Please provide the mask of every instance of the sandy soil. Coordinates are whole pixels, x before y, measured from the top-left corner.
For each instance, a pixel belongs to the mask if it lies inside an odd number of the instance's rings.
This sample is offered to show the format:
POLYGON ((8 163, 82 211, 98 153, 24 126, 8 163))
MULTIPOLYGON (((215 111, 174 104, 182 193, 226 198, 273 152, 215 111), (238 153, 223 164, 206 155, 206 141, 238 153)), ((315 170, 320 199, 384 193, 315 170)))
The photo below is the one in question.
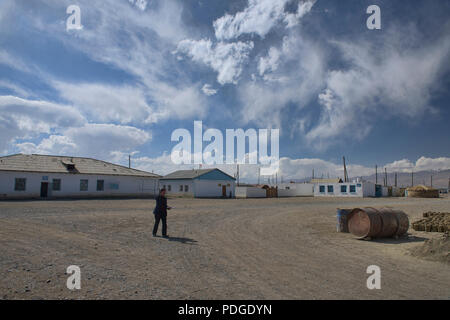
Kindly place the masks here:
POLYGON ((404 210, 412 221, 419 219, 424 211, 450 211, 450 199, 406 199, 400 198, 378 199, 342 199, 289 198, 283 199, 202 200, 198 199, 169 199, 169 204, 175 208, 168 214, 170 240, 151 236, 154 200, 103 200, 0 202, 0 299, 257 299, 450 299, 450 269, 448 264, 416 258, 409 253, 413 247, 423 245, 424 240, 440 235, 411 230, 408 238, 393 240, 363 241, 354 239, 350 234, 336 233, 336 209, 369 206, 377 208, 387 206, 404 210), (82 290, 71 291, 66 288, 66 268, 70 265, 81 266, 82 290), (369 290, 366 286, 368 265, 378 265, 381 269, 381 290, 369 290))

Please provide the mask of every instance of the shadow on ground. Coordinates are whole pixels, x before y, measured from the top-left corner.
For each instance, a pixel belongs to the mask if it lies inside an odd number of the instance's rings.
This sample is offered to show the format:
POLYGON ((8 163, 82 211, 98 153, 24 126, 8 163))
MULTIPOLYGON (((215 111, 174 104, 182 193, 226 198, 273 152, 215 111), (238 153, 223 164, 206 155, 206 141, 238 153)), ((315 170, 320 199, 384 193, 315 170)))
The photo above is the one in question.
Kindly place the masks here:
POLYGON ((168 241, 179 242, 185 244, 195 245, 198 242, 195 240, 190 238, 180 237, 170 237, 169 236, 168 241))
POLYGON ((423 242, 428 239, 427 238, 408 235, 408 236, 397 238, 399 239, 391 238, 373 239, 374 242, 389 244, 397 244, 408 243, 419 242, 423 242))

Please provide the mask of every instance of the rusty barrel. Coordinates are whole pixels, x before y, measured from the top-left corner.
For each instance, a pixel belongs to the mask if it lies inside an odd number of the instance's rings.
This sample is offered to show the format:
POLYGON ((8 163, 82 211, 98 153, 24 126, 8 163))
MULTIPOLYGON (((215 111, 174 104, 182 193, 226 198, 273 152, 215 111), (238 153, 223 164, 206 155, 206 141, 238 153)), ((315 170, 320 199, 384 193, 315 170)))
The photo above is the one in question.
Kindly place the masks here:
POLYGON ((383 209, 378 210, 382 221, 382 229, 379 234, 374 237, 381 238, 392 237, 396 235, 399 225, 398 220, 395 213, 392 211, 388 209, 383 208, 383 209))
POLYGON ((395 218, 397 222, 397 227, 395 231, 391 236, 400 236, 405 235, 409 228, 409 221, 408 217, 404 212, 400 210, 396 210, 388 208, 383 208, 379 210, 383 215, 387 215, 395 218))
POLYGON ((350 233, 361 239, 369 237, 376 237, 382 230, 383 224, 381 216, 378 210, 371 208, 365 208, 361 209, 357 208, 351 211, 348 218, 348 226, 350 233))

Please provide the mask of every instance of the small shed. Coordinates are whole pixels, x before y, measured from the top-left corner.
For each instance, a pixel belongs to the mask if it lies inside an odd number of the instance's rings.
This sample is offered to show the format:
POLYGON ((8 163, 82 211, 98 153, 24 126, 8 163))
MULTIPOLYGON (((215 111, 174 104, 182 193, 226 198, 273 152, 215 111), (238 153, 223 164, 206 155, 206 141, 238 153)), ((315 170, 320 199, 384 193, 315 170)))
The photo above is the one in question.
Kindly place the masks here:
POLYGON ((183 196, 201 198, 224 198, 235 197, 235 178, 216 168, 209 169, 180 170, 169 174, 160 179, 160 188, 165 188, 168 195, 183 196))

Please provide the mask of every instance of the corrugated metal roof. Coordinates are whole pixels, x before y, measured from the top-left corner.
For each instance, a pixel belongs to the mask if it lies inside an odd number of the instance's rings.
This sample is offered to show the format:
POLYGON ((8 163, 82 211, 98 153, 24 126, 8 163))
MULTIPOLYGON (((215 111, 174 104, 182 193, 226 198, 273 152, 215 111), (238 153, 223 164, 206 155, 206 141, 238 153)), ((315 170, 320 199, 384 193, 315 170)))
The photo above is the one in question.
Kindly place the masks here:
POLYGON ((213 169, 200 169, 182 170, 176 171, 165 176, 160 180, 188 179, 193 179, 198 177, 209 172, 216 170, 217 169, 211 168, 213 169))
POLYGON ((209 169, 200 169, 182 170, 176 171, 167 175, 160 179, 161 180, 179 180, 194 179, 208 173, 216 170, 234 179, 234 178, 219 169, 215 168, 211 168, 209 169))
POLYGON ((157 178, 161 176, 155 174, 114 164, 99 160, 88 158, 63 156, 33 155, 18 154, 4 157, 0 157, 0 171, 13 171, 28 172, 51 173, 93 174, 102 175, 132 176, 149 177, 153 177, 157 178), (74 169, 72 171, 70 165, 74 165, 74 169))

